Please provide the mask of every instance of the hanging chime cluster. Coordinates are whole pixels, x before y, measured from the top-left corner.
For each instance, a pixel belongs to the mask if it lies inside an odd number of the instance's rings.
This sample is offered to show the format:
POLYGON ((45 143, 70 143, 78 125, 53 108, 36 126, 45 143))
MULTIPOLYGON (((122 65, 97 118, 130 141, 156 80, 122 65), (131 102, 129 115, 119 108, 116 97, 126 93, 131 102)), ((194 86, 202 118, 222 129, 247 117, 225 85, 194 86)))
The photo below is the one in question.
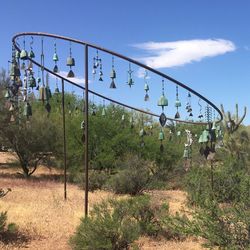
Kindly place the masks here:
POLYGON ((97 56, 93 57, 93 66, 92 70, 93 78, 95 78, 95 74, 96 76, 98 69, 99 71, 99 79, 97 79, 101 82, 103 82, 103 75, 102 60, 99 56, 99 53, 97 49, 96 54, 96 55, 97 56))

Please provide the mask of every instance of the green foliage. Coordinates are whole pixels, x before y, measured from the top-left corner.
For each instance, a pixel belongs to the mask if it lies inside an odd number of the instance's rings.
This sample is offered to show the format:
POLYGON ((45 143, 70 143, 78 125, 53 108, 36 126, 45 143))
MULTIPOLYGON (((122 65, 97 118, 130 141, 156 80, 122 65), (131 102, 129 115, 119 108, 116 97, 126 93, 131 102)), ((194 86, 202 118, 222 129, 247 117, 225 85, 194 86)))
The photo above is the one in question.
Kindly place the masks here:
POLYGON ((95 206, 91 212, 90 217, 82 219, 82 221, 76 232, 75 236, 70 240, 74 250, 87 249, 95 250, 106 249, 116 250, 125 249, 129 249, 129 245, 137 239, 138 239, 141 234, 155 234, 159 229, 154 213, 151 207, 149 197, 144 196, 134 198, 117 200, 111 200, 105 201, 100 204, 95 206))
POLYGON ((127 194, 136 195, 142 193, 145 189, 150 181, 151 177, 150 176, 150 162, 148 162, 142 159, 137 156, 131 155, 130 154, 120 166, 121 170, 111 178, 109 182, 109 186, 112 190, 113 191, 118 194, 127 194))

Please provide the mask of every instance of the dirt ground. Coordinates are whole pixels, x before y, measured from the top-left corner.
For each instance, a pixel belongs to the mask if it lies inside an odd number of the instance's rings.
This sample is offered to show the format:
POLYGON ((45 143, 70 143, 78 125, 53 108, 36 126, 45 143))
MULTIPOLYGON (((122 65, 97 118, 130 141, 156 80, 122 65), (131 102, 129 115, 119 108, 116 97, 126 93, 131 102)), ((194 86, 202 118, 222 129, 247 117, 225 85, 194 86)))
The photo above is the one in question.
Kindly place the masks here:
MULTIPOLYGON (((68 199, 64 202, 63 195, 63 183, 45 179, 43 175, 52 176, 60 175, 59 171, 42 167, 36 173, 37 178, 30 180, 26 180, 18 177, 16 167, 9 167, 15 160, 15 156, 10 153, 0 153, 0 188, 11 188, 12 190, 8 195, 0 199, 0 211, 8 211, 8 223, 15 222, 18 226, 20 234, 14 237, 8 237, 4 243, 0 241, 0 249, 15 249, 46 250, 66 250, 70 249, 68 242, 70 237, 74 232, 79 223, 84 211, 84 191, 75 185, 68 184, 68 199)), ((141 250, 198 250, 203 249, 199 240, 189 239, 181 242, 161 240, 142 237, 138 242, 141 250)), ((168 202, 170 206, 170 212, 173 213, 185 208, 186 194, 182 191, 153 191, 149 193, 156 202, 168 202)), ((95 204, 105 199, 116 196, 110 192, 99 191, 89 194, 89 199, 90 209, 95 204)))

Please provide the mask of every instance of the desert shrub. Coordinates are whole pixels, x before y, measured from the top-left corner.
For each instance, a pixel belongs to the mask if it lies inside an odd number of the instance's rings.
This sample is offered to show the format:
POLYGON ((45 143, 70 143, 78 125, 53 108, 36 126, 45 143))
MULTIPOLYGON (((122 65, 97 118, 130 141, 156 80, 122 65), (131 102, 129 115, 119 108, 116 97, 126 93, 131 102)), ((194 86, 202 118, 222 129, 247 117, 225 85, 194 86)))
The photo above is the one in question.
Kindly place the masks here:
POLYGON ((106 249, 117 250, 128 249, 132 242, 139 238, 140 234, 146 234, 150 235, 155 234, 161 229, 156 219, 154 212, 151 206, 149 197, 145 196, 140 196, 134 198, 115 200, 110 200, 102 202, 101 204, 95 205, 89 217, 82 219, 81 223, 77 230, 75 235, 71 240, 71 244, 74 250, 87 249, 95 250, 106 249))
POLYGON ((218 246, 221 249, 249 249, 250 245, 250 211, 243 206, 238 204, 237 206, 229 207, 222 207, 216 202, 212 202, 210 201, 205 203, 203 208, 198 208, 193 212, 191 213, 192 219, 189 219, 187 216, 178 214, 173 217, 167 217, 164 222, 174 232, 184 235, 189 235, 201 237, 207 240, 205 246, 210 247, 218 246))
POLYGON ((1 212, 0 215, 0 234, 5 230, 7 218, 7 212, 1 212))
POLYGON ((118 194, 127 194, 134 195, 141 194, 145 189, 149 183, 151 179, 150 171, 149 166, 149 162, 142 159, 137 156, 132 156, 132 155, 126 159, 121 166, 121 170, 111 178, 108 185, 111 190, 118 194))

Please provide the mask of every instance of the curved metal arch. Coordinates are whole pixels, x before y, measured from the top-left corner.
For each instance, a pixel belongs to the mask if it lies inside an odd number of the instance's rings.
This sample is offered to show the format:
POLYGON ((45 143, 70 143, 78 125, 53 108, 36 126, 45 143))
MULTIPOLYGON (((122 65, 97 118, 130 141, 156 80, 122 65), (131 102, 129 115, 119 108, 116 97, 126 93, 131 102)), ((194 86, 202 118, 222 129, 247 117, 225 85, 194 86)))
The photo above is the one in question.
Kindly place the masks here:
MULTIPOLYGON (((223 116, 220 110, 216 105, 200 94, 194 90, 183 83, 161 72, 130 58, 118 53, 88 42, 75 39, 63 36, 52 34, 40 32, 25 32, 16 34, 12 39, 12 42, 15 48, 20 52, 21 50, 17 44, 17 39, 22 36, 35 36, 55 38, 76 43, 82 45, 90 47, 102 51, 120 58, 124 60, 132 63, 156 74, 174 83, 190 92, 204 101, 212 107, 217 111, 220 117, 221 118, 215 122, 220 122, 223 120, 223 116)), ((133 110, 157 117, 160 115, 142 110, 137 108, 115 100, 107 97, 91 90, 87 90, 93 94, 109 101, 133 110)), ((41 68, 42 66, 44 70, 57 77, 75 86, 84 90, 86 87, 81 86, 66 78, 41 65, 41 64, 31 58, 27 58, 41 68)), ((183 120, 176 119, 168 117, 167 116, 167 120, 174 121, 181 123, 201 125, 208 124, 205 122, 195 122, 183 120)))

